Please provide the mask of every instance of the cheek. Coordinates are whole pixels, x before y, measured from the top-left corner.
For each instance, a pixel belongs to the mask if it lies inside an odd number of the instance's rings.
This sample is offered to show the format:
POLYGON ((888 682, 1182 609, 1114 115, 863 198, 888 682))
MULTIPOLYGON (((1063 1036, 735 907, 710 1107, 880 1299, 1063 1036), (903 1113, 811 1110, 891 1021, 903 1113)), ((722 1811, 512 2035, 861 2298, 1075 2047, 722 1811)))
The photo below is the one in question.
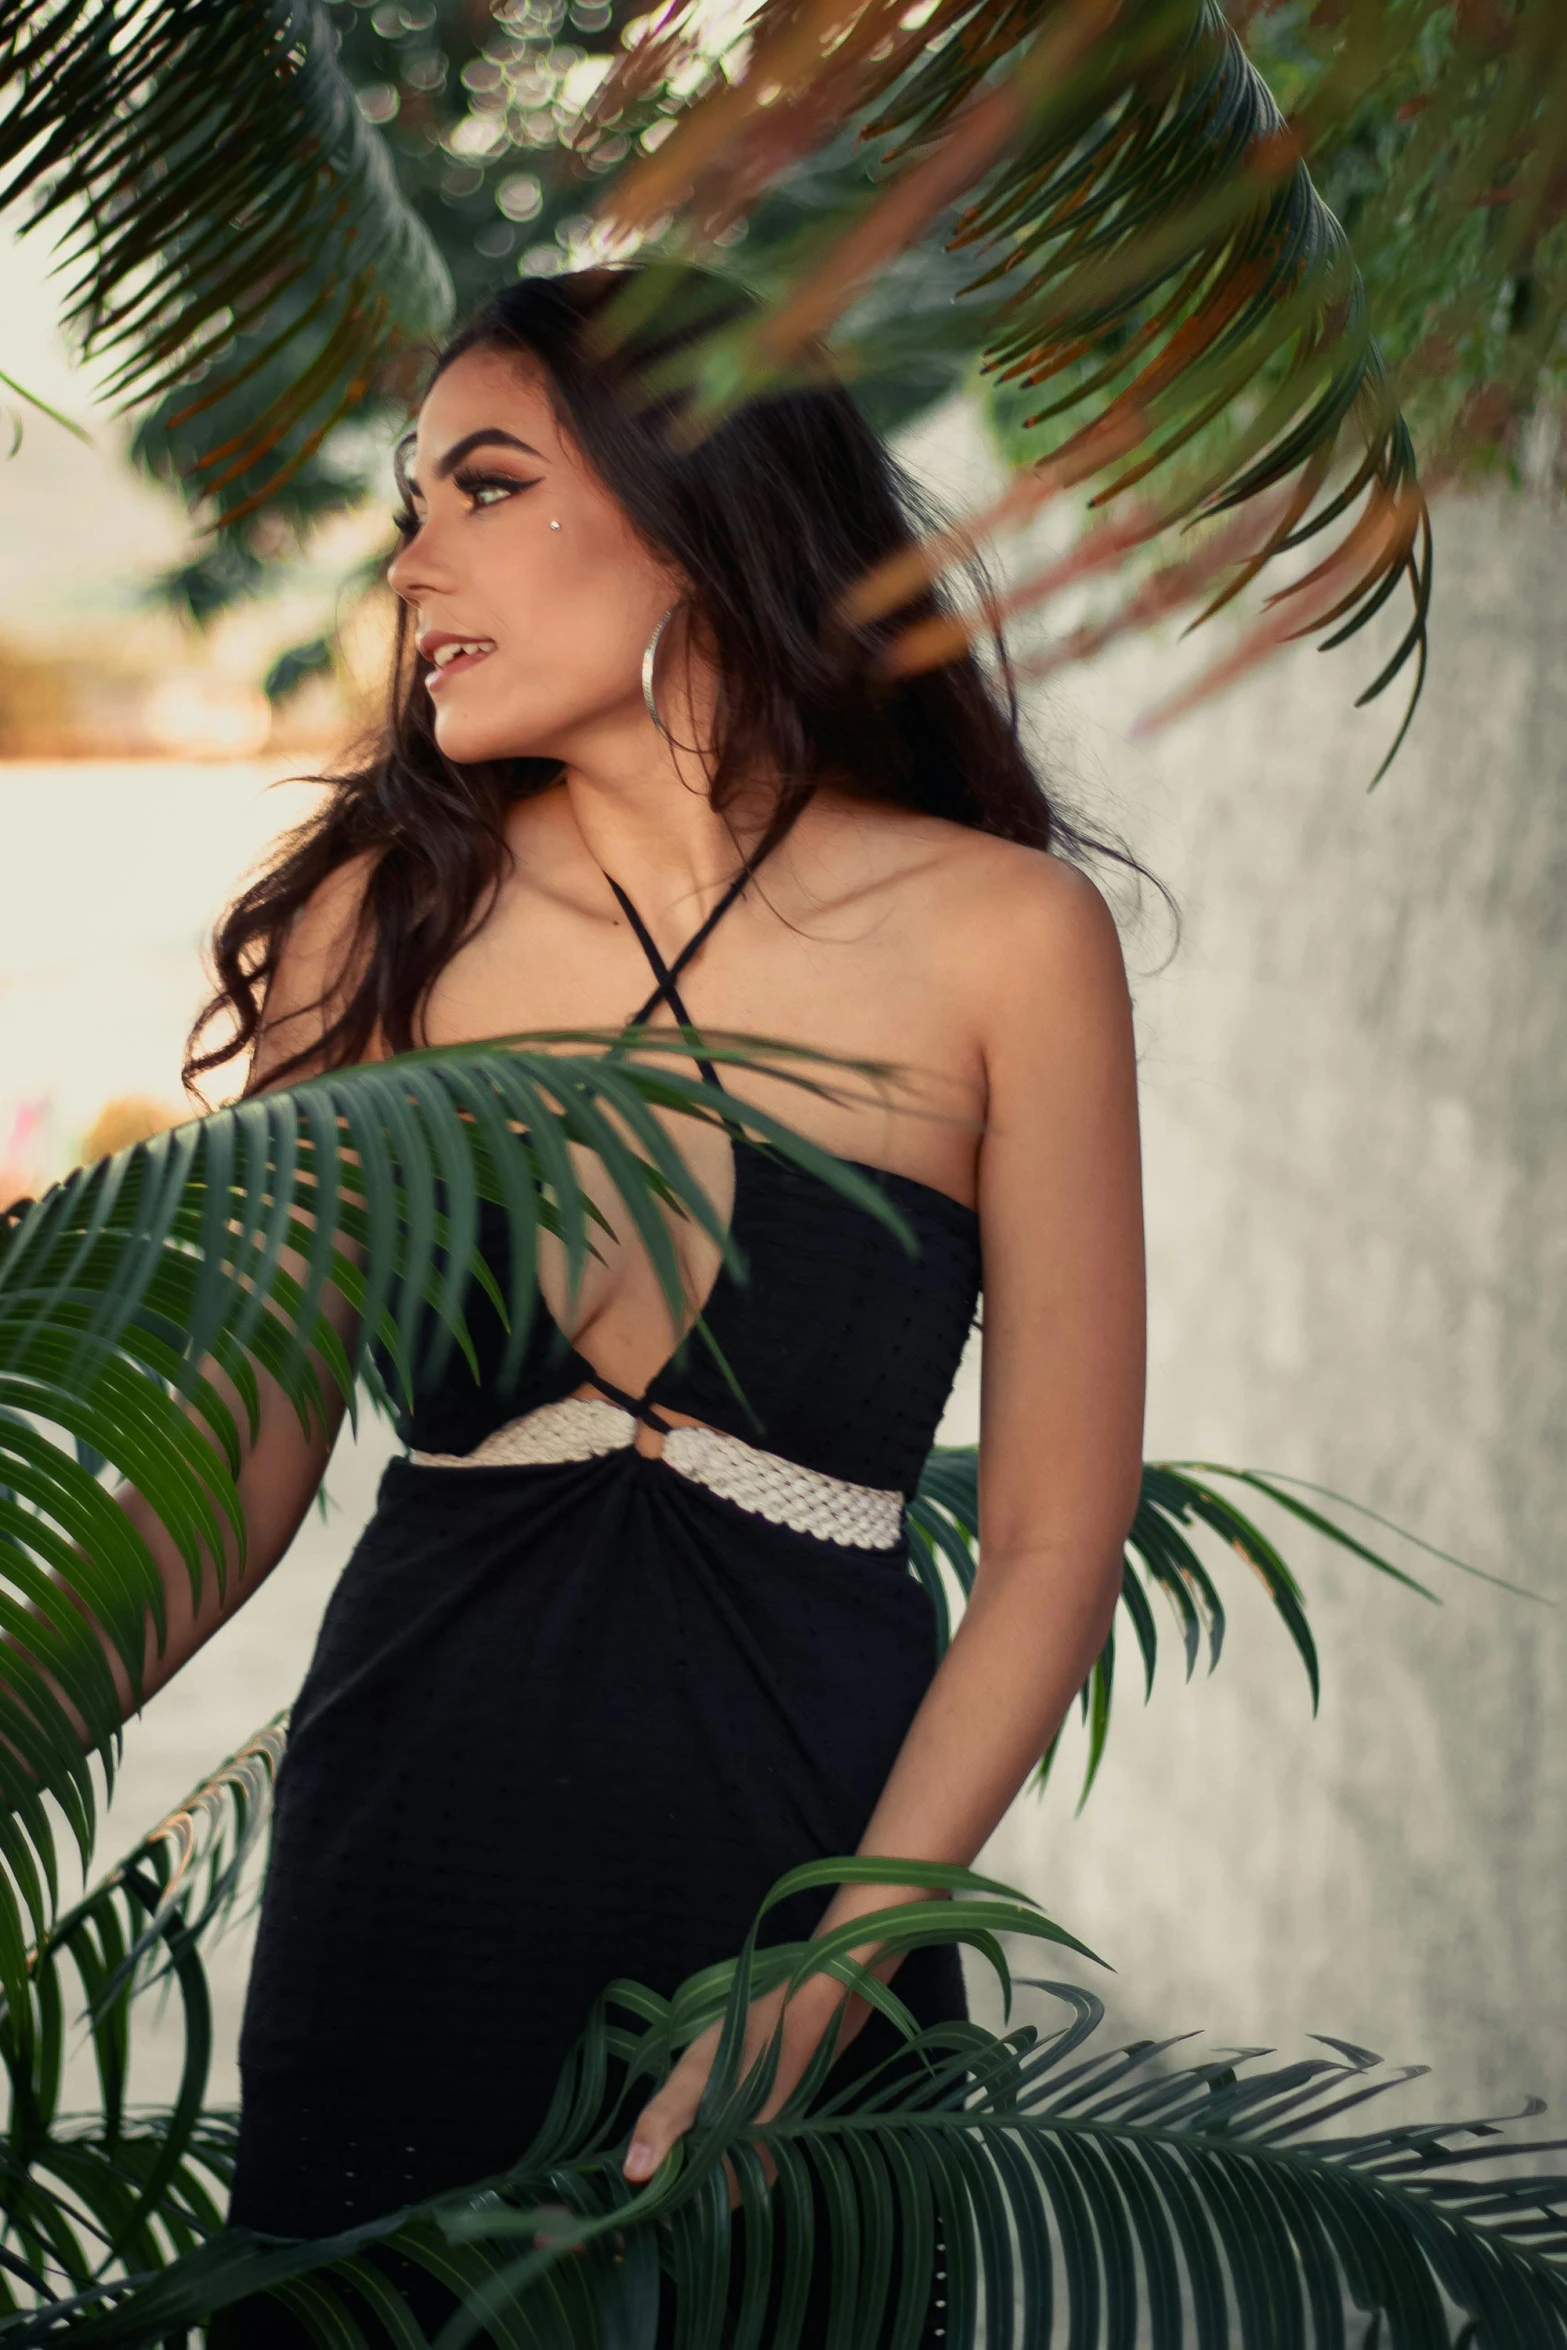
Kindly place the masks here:
POLYGON ((553 727, 588 718, 640 693, 641 661, 652 628, 673 598, 646 562, 614 549, 572 544, 567 521, 559 533, 550 533, 543 554, 516 564, 502 585, 494 626, 498 649, 472 678, 493 710, 514 725, 553 727))
POLYGON ((436 739, 445 754, 460 763, 506 757, 563 755, 577 729, 641 699, 641 663, 647 640, 671 596, 649 575, 627 577, 563 561, 546 590, 539 587, 536 566, 519 567, 494 602, 495 651, 478 668, 455 676, 433 695, 436 739))

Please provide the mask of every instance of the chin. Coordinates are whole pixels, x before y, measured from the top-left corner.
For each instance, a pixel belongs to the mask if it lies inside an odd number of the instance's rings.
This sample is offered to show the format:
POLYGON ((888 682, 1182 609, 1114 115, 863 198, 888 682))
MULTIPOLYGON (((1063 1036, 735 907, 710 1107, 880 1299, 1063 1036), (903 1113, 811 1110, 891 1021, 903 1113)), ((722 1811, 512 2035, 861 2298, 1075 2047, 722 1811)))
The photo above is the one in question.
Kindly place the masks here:
POLYGON ((455 765, 474 764, 524 755, 516 750, 514 737, 492 722, 487 723, 477 714, 469 715, 437 708, 434 726, 435 741, 441 753, 455 765))
POLYGON ((441 753, 457 765, 554 756, 544 744, 568 731, 557 710, 540 708, 540 697, 531 680, 519 690, 503 677, 493 682, 472 677, 453 680, 456 691, 449 702, 445 690, 432 696, 434 738, 441 753))

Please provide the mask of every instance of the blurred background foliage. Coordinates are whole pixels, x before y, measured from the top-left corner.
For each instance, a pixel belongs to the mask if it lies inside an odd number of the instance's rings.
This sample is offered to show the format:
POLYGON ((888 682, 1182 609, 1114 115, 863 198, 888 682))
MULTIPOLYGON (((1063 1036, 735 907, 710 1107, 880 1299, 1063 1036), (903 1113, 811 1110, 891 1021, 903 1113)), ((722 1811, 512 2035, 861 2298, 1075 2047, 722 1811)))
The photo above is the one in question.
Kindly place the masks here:
POLYGON ((1567 29, 1560 8, 1519 8, 1504 0, 1385 0, 1371 8, 1346 0, 1257 5, 1236 8, 1251 52, 1301 136, 1317 186, 1344 226, 1366 285, 1375 328, 1430 478, 1450 470, 1469 478, 1501 468, 1518 476, 1518 428, 1544 396, 1561 395, 1567 372, 1567 29))
MULTIPOLYGON (((450 274, 459 317, 513 274, 552 274, 598 252, 592 210, 604 184, 634 154, 629 139, 612 134, 581 158, 568 145, 576 123, 611 62, 657 21, 618 0, 325 0, 337 61, 390 153, 400 190, 429 233, 450 274)), ((331 514, 361 504, 376 481, 377 423, 407 406, 407 379, 396 374, 259 508, 224 529, 223 505, 238 507, 258 485, 242 474, 214 517, 220 524, 205 552, 160 577, 154 592, 200 624, 266 584, 270 560, 331 514)), ((971 365, 972 336, 951 310, 969 267, 933 240, 899 259, 864 302, 855 323, 881 338, 884 364, 859 392, 878 428, 891 432, 956 387, 971 365)), ((871 185, 875 163, 851 128, 794 168, 731 240, 748 280, 763 291, 776 283, 801 231, 835 216, 856 189, 871 185)), ((188 395, 168 394, 139 422, 131 445, 134 463, 178 491, 199 480, 195 463, 214 435, 210 412, 177 419, 188 395)), ((269 697, 280 698, 331 662, 325 639, 286 651, 266 680, 269 697)), ((687 77, 675 75, 652 95, 653 123, 679 113, 687 77)), ((652 126, 637 141, 644 153, 658 142, 652 126)), ((255 400, 246 386, 236 405, 255 400)))
MULTIPOLYGON (((1429 484, 1519 475, 1531 419, 1551 430, 1567 358, 1567 26, 1556 0, 1231 0, 1225 12, 1283 112, 1281 139, 1342 225, 1367 292, 1370 319, 1429 484)), ((778 5, 637 11, 622 0, 319 0, 310 18, 317 63, 345 86, 448 278, 456 316, 514 273, 550 273, 610 250, 595 214, 699 104, 744 76, 753 29, 792 20, 778 5), (630 103, 579 135, 612 67, 641 52, 630 103)), ((153 594, 200 625, 266 586, 277 559, 303 546, 321 523, 372 495, 389 422, 403 415, 437 331, 405 335, 396 355, 378 354, 340 422, 315 437, 297 434, 281 468, 267 444, 212 491, 202 458, 239 442, 265 403, 285 397, 298 352, 278 339, 278 307, 308 308, 321 290, 308 273, 219 353, 228 380, 193 401, 187 379, 137 415, 133 462, 186 498, 206 536, 198 551, 159 577, 153 594)), ((884 431, 905 423, 965 381, 975 383, 1008 460, 1035 463, 1063 434, 1040 430, 1041 399, 1031 380, 979 359, 998 298, 955 299, 984 272, 973 254, 951 249, 957 203, 936 206, 915 241, 885 255, 834 330, 869 414, 884 431)), ((756 194, 701 250, 774 297, 888 179, 887 140, 864 136, 866 111, 820 117, 755 178, 756 194)), ((910 79, 985 41, 996 76, 1072 11, 1056 4, 965 12, 927 0, 901 13, 910 79)), ((1244 435, 1299 357, 1282 337, 1246 389, 1190 434, 1183 460, 1198 472, 1244 435)), ((1139 319, 1120 313, 1083 341, 1049 384, 1048 416, 1066 415, 1137 336, 1139 319)), ((325 635, 286 649, 265 680, 275 702, 332 667, 332 641, 325 635)), ((1182 14, 1170 0, 1108 11, 1106 42, 1182 14)), ((373 559, 342 584, 350 595, 377 574, 373 559)), ((324 249, 313 266, 323 284, 342 261, 324 249)), ((1194 366, 1188 405, 1200 410, 1205 378, 1194 366)), ((644 241, 656 249, 673 224, 665 217, 644 241)), ((10 0, 25 17, 41 0, 10 0)), ((691 250, 688 221, 672 231, 691 250)))
MULTIPOLYGON (((1525 429, 1537 414, 1549 430, 1567 381, 1567 16, 1555 0, 1530 8, 1509 0, 1228 0, 1227 13, 1279 103, 1322 197, 1343 227, 1365 286, 1374 330, 1416 445, 1427 487, 1501 477, 1519 486, 1525 429)), ((1024 431, 1029 394, 986 380, 986 407, 1014 463, 1037 456, 1024 431)), ((1212 428, 1218 439, 1236 429, 1230 414, 1212 428)))

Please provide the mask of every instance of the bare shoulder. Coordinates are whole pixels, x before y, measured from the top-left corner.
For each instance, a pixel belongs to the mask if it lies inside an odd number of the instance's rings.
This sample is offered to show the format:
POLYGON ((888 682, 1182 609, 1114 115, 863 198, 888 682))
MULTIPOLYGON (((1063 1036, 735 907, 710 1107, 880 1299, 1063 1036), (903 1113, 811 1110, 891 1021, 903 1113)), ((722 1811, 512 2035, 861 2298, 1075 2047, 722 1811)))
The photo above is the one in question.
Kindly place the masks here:
POLYGON ((1101 1171, 1135 1148, 1136 1050, 1132 1003, 1118 929, 1109 904, 1089 873, 1051 852, 972 832, 950 846, 937 901, 930 906, 931 937, 940 940, 946 983, 975 1047, 985 1076, 986 1168, 1022 1167, 1030 1184, 1044 1163, 1061 1168, 1061 1136, 1070 1130, 1078 1147, 1091 1147, 1101 1171))
POLYGON ((1044 996, 1058 1003, 1064 992, 1126 996, 1126 978, 1118 931, 1109 906, 1091 876, 1056 853, 984 835, 976 836, 965 886, 952 909, 959 934, 957 942, 982 993, 1024 1007, 1044 996))
POLYGON ((1025 1009, 1042 998, 1059 1002, 1064 991, 1125 997, 1125 971, 1114 916, 1092 877, 1059 855, 920 812, 891 808, 865 812, 882 884, 894 893, 927 951, 939 958, 948 979, 978 1011, 1002 1005, 1025 1009))

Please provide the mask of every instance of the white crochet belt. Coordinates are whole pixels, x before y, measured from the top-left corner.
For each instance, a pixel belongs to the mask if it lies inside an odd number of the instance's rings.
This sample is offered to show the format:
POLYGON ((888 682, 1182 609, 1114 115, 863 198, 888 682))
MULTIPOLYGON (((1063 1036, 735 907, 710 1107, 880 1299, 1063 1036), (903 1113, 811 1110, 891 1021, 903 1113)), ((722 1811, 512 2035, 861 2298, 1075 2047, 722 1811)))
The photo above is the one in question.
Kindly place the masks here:
MULTIPOLYGON (((837 1544, 876 1550, 893 1548, 902 1537, 904 1498, 901 1492, 855 1484, 762 1450, 732 1435, 704 1426, 674 1426, 666 1432, 659 1460, 675 1473, 769 1522, 837 1544)), ((490 1433, 471 1453, 461 1455, 411 1451, 414 1466, 449 1469, 539 1465, 583 1461, 625 1449, 635 1443, 636 1417, 621 1406, 595 1397, 570 1397, 540 1407, 490 1433)))

